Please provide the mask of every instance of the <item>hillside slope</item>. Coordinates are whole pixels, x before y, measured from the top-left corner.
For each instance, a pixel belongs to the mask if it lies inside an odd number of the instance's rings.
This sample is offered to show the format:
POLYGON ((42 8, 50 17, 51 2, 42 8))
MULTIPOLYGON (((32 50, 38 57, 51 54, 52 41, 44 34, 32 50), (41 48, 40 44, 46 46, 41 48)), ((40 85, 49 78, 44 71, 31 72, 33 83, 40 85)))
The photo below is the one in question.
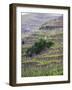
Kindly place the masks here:
POLYGON ((61 16, 57 18, 52 20, 52 18, 50 21, 46 21, 44 24, 40 25, 37 31, 33 32, 26 37, 22 38, 22 41, 24 41, 24 44, 22 44, 22 75, 21 73, 22 77, 26 77, 39 76, 59 75, 63 75, 63 16, 62 18, 61 16), (46 48, 39 54, 32 57, 29 57, 25 56, 26 51, 30 46, 31 48, 33 44, 41 38, 48 40, 46 41, 51 41, 55 44, 50 48, 46 48))

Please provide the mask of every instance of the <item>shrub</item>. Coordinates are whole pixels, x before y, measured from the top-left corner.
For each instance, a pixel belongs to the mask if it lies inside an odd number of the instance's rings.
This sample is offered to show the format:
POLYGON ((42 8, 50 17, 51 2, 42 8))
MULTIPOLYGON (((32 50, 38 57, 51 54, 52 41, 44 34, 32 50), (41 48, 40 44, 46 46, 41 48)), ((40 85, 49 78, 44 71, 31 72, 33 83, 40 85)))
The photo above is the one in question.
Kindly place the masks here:
POLYGON ((28 56, 32 57, 32 56, 40 53, 45 47, 50 48, 53 44, 53 42, 51 41, 47 42, 47 41, 43 39, 39 39, 39 41, 35 42, 35 43, 32 47, 28 48, 26 52, 26 56, 28 56))

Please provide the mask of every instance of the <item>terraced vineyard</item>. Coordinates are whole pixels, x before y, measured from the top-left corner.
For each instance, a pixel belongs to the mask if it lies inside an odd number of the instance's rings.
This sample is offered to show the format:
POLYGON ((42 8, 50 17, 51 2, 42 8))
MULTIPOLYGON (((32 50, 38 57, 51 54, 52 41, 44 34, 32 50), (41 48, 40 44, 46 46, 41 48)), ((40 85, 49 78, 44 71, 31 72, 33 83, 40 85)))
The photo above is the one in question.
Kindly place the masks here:
POLYGON ((22 77, 26 77, 39 76, 59 75, 63 75, 63 35, 62 28, 56 28, 53 30, 40 30, 37 32, 33 33, 27 37, 22 38, 22 41, 24 41, 24 44, 22 44, 22 75, 21 73, 22 77), (51 41, 55 44, 50 48, 44 48, 44 50, 42 50, 39 54, 32 57, 28 57, 24 54, 27 54, 25 53, 28 48, 30 47, 37 41, 41 38, 45 38, 45 36, 47 41, 51 41), (55 33, 54 31, 55 29, 55 33))

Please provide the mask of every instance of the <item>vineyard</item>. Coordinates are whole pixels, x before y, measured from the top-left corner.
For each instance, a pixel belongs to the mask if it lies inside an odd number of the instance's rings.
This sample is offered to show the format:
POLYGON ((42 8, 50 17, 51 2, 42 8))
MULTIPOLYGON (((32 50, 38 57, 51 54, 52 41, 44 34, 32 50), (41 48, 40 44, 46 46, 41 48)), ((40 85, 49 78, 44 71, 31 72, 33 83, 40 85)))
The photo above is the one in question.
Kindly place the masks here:
POLYGON ((63 36, 62 27, 60 28, 61 27, 57 28, 59 27, 55 28, 51 30, 46 30, 42 29, 41 31, 41 29, 31 34, 27 37, 22 38, 22 41, 24 41, 24 43, 22 43, 22 50, 21 48, 22 52, 21 50, 22 54, 21 54, 22 56, 22 62, 21 69, 22 67, 21 71, 22 69, 21 73, 22 71, 21 75, 22 77, 26 77, 39 76, 47 76, 51 75, 49 76, 56 75, 63 75, 63 36), (26 57, 26 52, 28 48, 33 47, 31 46, 35 44, 34 43, 38 41, 40 39, 44 39, 42 38, 46 38, 47 41, 51 41, 55 44, 49 48, 47 48, 47 47, 43 49, 40 53, 31 57, 27 56, 26 57))

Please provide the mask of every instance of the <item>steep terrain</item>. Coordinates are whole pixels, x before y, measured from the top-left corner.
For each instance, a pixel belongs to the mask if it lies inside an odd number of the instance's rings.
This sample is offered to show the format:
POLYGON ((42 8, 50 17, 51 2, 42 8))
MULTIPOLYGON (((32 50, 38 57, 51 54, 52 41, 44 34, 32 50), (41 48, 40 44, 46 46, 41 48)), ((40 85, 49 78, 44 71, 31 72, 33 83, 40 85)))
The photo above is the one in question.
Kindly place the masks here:
POLYGON ((37 27, 37 31, 36 29, 34 33, 34 30, 33 32, 31 31, 27 36, 23 37, 25 33, 22 33, 22 42, 25 42, 23 43, 22 44, 22 66, 21 64, 22 68, 22 77, 40 76, 59 75, 63 75, 63 17, 61 16, 56 17, 54 18, 43 23, 37 27), (44 50, 42 50, 39 54, 32 57, 27 57, 26 55, 26 51, 29 47, 33 47, 31 46, 35 44, 34 43, 40 39, 42 39, 40 38, 47 40, 47 41, 51 41, 55 44, 52 47, 48 48, 44 48, 44 50))

